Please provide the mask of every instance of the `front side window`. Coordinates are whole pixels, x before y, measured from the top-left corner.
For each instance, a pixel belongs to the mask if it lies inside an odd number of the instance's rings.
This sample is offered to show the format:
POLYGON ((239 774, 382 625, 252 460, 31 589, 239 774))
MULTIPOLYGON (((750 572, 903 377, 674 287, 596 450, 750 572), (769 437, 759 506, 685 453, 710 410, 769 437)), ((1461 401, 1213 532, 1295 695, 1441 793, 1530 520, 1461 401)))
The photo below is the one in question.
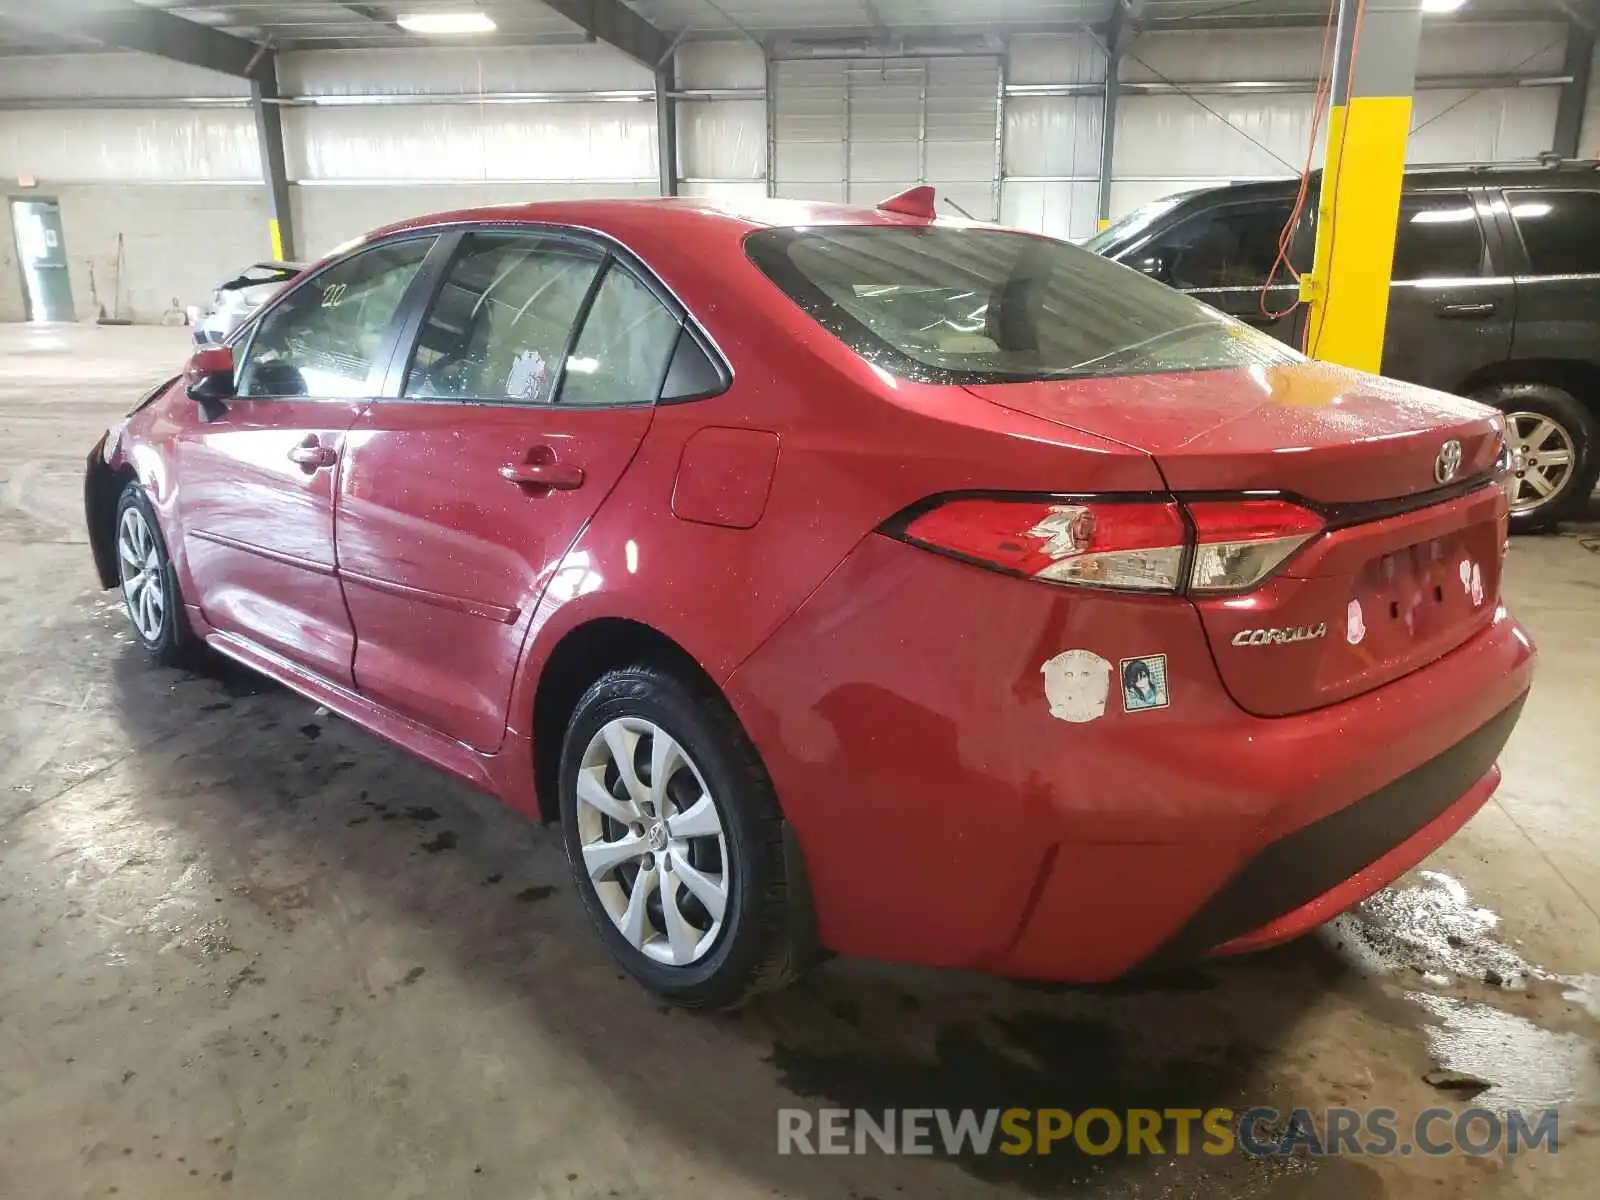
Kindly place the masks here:
POLYGON ((589 406, 652 403, 657 399, 679 335, 679 319, 632 273, 614 262, 603 279, 567 364, 559 399, 562 404, 589 406))
POLYGON ((757 266, 806 311, 860 355, 892 374, 931 383, 988 383, 1223 368, 1305 361, 1284 344, 1134 271, 1066 243, 1016 232, 942 227, 842 226, 813 229, 772 229, 750 235, 746 251, 757 266))
POLYGON ((605 257, 592 247, 550 237, 476 232, 465 237, 422 326, 402 393, 410 398, 445 398, 547 403, 552 397, 575 321, 605 257))
POLYGON ((1431 192, 1404 196, 1400 205, 1391 278, 1398 283, 1450 278, 1475 278, 1483 273, 1484 241, 1474 204, 1467 192, 1431 192))
POLYGON ((1528 256, 1531 275, 1600 274, 1600 192, 1537 190, 1506 191, 1506 198, 1528 256))
POLYGON ((368 377, 391 322, 410 283, 435 240, 427 237, 384 244, 358 253, 326 269, 291 292, 263 317, 249 347, 239 375, 238 394, 253 397, 361 398, 369 393, 368 377))
MULTIPOLYGON (((1230 287, 1260 287, 1266 284, 1278 255, 1282 231, 1291 218, 1292 204, 1286 200, 1282 202, 1226 206, 1185 221, 1134 253, 1139 260, 1152 260, 1158 279, 1184 290, 1230 287)), ((1279 275, 1288 281, 1290 273, 1280 269, 1279 275)))

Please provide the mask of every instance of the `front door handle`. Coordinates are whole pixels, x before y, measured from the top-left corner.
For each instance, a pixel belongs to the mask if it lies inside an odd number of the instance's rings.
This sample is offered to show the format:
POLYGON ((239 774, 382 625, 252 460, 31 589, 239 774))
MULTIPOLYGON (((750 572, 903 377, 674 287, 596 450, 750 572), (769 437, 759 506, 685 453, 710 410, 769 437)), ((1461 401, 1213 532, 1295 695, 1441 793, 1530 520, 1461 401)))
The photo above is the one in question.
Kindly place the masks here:
POLYGON ((582 486, 585 477, 582 468, 574 464, 547 460, 531 462, 503 464, 499 469, 500 476, 508 481, 523 487, 562 490, 571 490, 582 486))
POLYGON ((1471 318, 1492 316, 1496 311, 1496 304, 1492 302, 1477 302, 1475 303, 1443 303, 1438 306, 1438 311, 1441 316, 1449 318, 1471 318))
POLYGON ((321 445, 315 435, 310 435, 302 442, 289 450, 287 458, 309 474, 321 469, 333 466, 337 462, 338 454, 333 448, 321 445))

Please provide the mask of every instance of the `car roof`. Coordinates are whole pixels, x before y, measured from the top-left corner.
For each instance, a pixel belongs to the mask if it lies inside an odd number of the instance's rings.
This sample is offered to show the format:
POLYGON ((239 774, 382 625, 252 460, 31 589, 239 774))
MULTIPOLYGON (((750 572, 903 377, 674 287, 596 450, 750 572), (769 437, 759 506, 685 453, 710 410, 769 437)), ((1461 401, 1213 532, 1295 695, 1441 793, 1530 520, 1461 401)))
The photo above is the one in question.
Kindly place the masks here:
POLYGON ((733 231, 738 236, 760 228, 820 225, 927 225, 928 219, 863 206, 820 202, 763 198, 729 200, 695 197, 650 197, 527 202, 454 210, 409 219, 375 230, 365 241, 405 231, 458 224, 561 224, 589 229, 628 240, 645 230, 656 238, 733 231))

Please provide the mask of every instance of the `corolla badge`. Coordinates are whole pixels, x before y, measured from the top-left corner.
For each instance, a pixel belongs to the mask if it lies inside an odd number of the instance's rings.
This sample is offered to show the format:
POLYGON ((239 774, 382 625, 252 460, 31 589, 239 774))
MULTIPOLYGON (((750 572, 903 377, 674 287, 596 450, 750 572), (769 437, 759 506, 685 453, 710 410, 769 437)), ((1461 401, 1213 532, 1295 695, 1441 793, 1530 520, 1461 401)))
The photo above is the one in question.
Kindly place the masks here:
POLYGON ((1234 646, 1249 646, 1278 645, 1320 639, 1326 635, 1326 623, 1319 623, 1314 626, 1305 625, 1276 628, 1244 629, 1235 634, 1231 640, 1234 646))
POLYGON ((1447 484, 1455 478, 1461 466, 1463 454, 1461 443, 1454 438, 1445 442, 1439 451, 1435 463, 1434 472, 1436 481, 1441 484, 1447 484))

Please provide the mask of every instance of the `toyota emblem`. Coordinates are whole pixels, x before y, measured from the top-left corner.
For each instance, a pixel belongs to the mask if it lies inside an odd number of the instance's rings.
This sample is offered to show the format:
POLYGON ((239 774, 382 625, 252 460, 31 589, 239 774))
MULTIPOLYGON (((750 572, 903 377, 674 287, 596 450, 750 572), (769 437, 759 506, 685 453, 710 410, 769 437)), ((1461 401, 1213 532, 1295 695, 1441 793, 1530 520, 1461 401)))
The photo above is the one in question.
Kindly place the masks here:
POLYGON ((1446 484, 1452 481, 1459 471, 1462 460, 1462 446, 1458 440, 1452 439, 1443 444, 1436 458, 1434 472, 1436 481, 1441 484, 1446 484))

